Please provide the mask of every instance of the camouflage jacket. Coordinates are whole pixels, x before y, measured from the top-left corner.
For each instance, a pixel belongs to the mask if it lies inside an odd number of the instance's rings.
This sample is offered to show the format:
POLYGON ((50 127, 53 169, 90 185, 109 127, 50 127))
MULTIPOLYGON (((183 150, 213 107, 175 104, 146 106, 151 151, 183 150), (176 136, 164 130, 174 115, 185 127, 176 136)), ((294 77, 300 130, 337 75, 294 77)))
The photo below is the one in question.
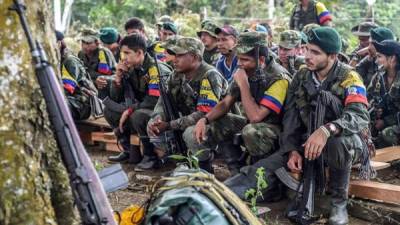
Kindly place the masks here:
POLYGON ((91 78, 94 82, 96 80, 98 76, 107 75, 112 75, 115 73, 116 67, 116 62, 112 53, 109 49, 101 47, 99 47, 91 57, 89 57, 83 53, 83 51, 78 52, 78 56, 82 61, 86 69, 89 73, 91 77, 91 78))
MULTIPOLYGON (((272 113, 267 116, 263 121, 264 122, 277 125, 281 125, 281 110, 283 103, 278 100, 270 94, 281 96, 282 95, 284 101, 286 94, 287 90, 279 90, 279 93, 267 93, 269 89, 272 85, 278 81, 283 80, 287 81, 286 85, 291 82, 290 74, 287 71, 287 70, 277 63, 270 57, 267 65, 263 70, 261 74, 254 76, 249 77, 248 79, 250 87, 250 91, 255 102, 266 107, 270 109, 272 113)), ((234 80, 230 85, 228 89, 228 94, 235 98, 236 101, 241 101, 240 91, 239 87, 234 80)))
MULTIPOLYGON (((190 126, 195 124, 200 118, 212 109, 220 100, 221 96, 225 95, 227 86, 227 82, 221 74, 213 67, 203 61, 199 67, 195 76, 191 80, 187 80, 185 74, 173 72, 167 81, 167 91, 171 94, 173 103, 181 116, 178 120, 170 121, 171 128, 177 130, 183 130, 190 126)), ((159 98, 156 107, 155 106, 153 117, 159 116, 164 117, 162 98, 159 98)))
POLYGON ((75 56, 66 49, 62 57, 61 68, 61 76, 63 84, 64 89, 64 93, 72 105, 76 108, 80 108, 81 104, 89 104, 89 96, 84 89, 90 91, 94 94, 97 94, 97 90, 94 85, 89 75, 85 69, 83 64, 79 58, 75 56))
MULTIPOLYGON (((123 78, 122 82, 128 82, 128 85, 132 88, 133 96, 130 95, 133 105, 129 106, 134 109, 146 108, 152 110, 156 104, 159 96, 160 96, 159 87, 159 76, 157 68, 153 58, 146 52, 145 57, 143 64, 140 68, 136 68, 132 69, 125 75, 123 75, 128 77, 123 78)), ((117 86, 113 81, 111 87, 110 98, 116 102, 121 103, 127 100, 123 98, 129 97, 129 95, 124 88, 124 85, 117 86)), ((168 77, 172 71, 166 64, 159 62, 159 66, 161 74, 161 77, 168 77)))
MULTIPOLYGON (((342 130, 340 135, 344 136, 358 133, 369 125, 369 116, 367 108, 367 101, 365 88, 359 75, 348 66, 340 62, 336 62, 330 71, 325 81, 320 84, 320 90, 328 91, 339 99, 343 105, 343 110, 339 118, 335 118, 331 111, 328 108, 325 116, 324 123, 332 122, 342 130)), ((286 101, 284 118, 283 119, 283 132, 280 138, 280 144, 282 152, 288 152, 294 150, 302 150, 301 146, 306 139, 308 128, 309 120, 308 116, 314 108, 311 104, 314 99, 309 93, 307 89, 308 85, 312 85, 316 88, 316 75, 306 68, 302 68, 294 77, 289 89, 286 101)))
POLYGON ((368 87, 371 81, 373 76, 378 72, 379 68, 379 67, 375 60, 377 60, 375 58, 371 58, 368 56, 364 58, 357 64, 355 70, 356 68, 357 74, 358 72, 363 79, 363 81, 365 86, 368 87))
POLYGON ((387 82, 387 73, 384 71, 380 71, 374 75, 368 88, 368 97, 370 101, 374 98, 376 105, 375 107, 383 108, 382 120, 383 118, 385 126, 389 126, 397 124, 397 113, 400 112, 400 71, 398 71, 395 79, 390 87, 388 87, 387 82))
POLYGON ((219 54, 217 50, 217 47, 215 47, 215 48, 209 51, 208 50, 204 50, 204 52, 203 57, 204 61, 210 65, 215 66, 217 61, 219 57, 219 54))
MULTIPOLYGON (((301 66, 305 64, 305 58, 301 56, 292 56, 294 57, 289 57, 289 68, 287 68, 287 70, 290 74, 291 77, 299 70, 301 66)), ((276 60, 278 64, 283 65, 279 59, 278 57, 276 60)))

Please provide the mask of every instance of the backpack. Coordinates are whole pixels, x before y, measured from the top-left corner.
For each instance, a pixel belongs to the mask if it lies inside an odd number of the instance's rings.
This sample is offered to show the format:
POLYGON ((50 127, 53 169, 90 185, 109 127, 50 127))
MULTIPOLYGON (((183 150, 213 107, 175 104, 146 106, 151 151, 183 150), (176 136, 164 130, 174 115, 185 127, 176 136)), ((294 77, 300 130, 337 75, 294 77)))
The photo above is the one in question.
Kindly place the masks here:
POLYGON ((143 225, 151 225, 155 224, 160 225, 166 224, 171 225, 206 225, 210 224, 227 225, 261 225, 262 223, 252 213, 245 203, 241 200, 228 188, 216 179, 213 175, 201 170, 197 170, 178 167, 167 177, 162 177, 153 187, 153 191, 144 221, 143 225))

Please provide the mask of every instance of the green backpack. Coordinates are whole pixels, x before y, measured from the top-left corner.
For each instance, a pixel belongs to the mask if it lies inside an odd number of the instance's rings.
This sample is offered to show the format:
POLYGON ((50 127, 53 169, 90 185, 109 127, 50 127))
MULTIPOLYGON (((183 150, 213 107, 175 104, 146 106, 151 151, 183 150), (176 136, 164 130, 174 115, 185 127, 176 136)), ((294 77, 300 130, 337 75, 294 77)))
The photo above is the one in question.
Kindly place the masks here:
POLYGON ((154 185, 150 203, 145 216, 144 225, 209 225, 213 224, 224 225, 261 225, 262 223, 252 213, 245 203, 236 196, 232 191, 219 181, 212 175, 202 170, 198 170, 183 168, 178 168, 168 177, 163 177, 154 185))

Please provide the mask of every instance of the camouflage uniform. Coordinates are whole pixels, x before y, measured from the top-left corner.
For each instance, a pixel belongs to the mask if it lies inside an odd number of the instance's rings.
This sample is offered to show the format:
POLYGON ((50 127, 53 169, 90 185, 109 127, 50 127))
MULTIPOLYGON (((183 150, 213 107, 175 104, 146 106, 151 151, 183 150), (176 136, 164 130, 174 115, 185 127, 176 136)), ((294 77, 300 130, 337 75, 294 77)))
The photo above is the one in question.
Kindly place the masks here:
POLYGON ((295 9, 294 7, 292 15, 290 18, 289 26, 291 30, 296 30, 301 31, 305 25, 313 23, 321 25, 325 23, 326 21, 330 21, 333 19, 332 18, 329 12, 326 8, 324 4, 320 2, 312 0, 310 0, 306 11, 303 11, 301 3, 296 4, 295 9))
POLYGON ((376 59, 377 58, 368 56, 366 57, 365 57, 357 64, 355 69, 357 72, 362 78, 365 86, 368 87, 371 81, 373 76, 379 71, 379 67, 377 63, 376 64, 376 59))
MULTIPOLYGON (((369 37, 370 35, 370 31, 378 26, 374 23, 370 22, 363 22, 358 25, 353 27, 351 30, 352 34, 356 36, 360 36, 369 37)), ((356 53, 363 48, 365 48, 360 45, 359 45, 350 53, 349 57, 351 61, 360 62, 363 58, 356 53)))
MULTIPOLYGON (((129 138, 131 133, 137 133, 141 137, 141 141, 144 147, 145 154, 153 154, 153 147, 145 137, 147 136, 147 123, 151 115, 160 95, 159 88, 159 77, 156 65, 153 58, 146 52, 144 61, 140 69, 131 69, 122 82, 124 83, 119 86, 112 82, 109 98, 116 103, 120 104, 125 108, 132 108, 133 112, 130 116, 125 127, 126 132, 123 134, 128 138, 124 141, 128 141, 127 146, 129 146, 129 138), (129 92, 128 84, 132 90, 129 92)), ((123 112, 117 110, 111 106, 106 105, 104 112, 105 118, 112 127, 118 127, 121 116, 123 112)), ((171 69, 167 65, 160 62, 159 65, 161 76, 167 76, 171 73, 171 69)), ((125 152, 130 148, 124 148, 125 152)))
MULTIPOLYGON (((280 34, 280 38, 279 47, 282 47, 288 49, 300 48, 301 42, 301 36, 300 32, 293 30, 286 30, 280 34)), ((296 55, 294 56, 289 56, 288 59, 288 68, 286 68, 289 72, 292 76, 293 75, 299 70, 300 66, 305 64, 305 58, 301 56, 296 55)), ((282 62, 279 59, 279 54, 277 60, 277 61, 280 65, 284 66, 282 62)))
MULTIPOLYGON (((196 73, 191 80, 187 80, 185 74, 178 73, 176 72, 172 73, 167 82, 168 91, 171 95, 176 108, 182 116, 178 119, 169 122, 171 130, 183 130, 185 134, 189 134, 188 129, 193 125, 216 105, 222 96, 226 93, 227 82, 217 70, 203 61, 196 71, 196 73)), ((172 51, 176 54, 194 53, 198 55, 203 55, 204 47, 200 41, 192 38, 183 37, 177 40, 176 44, 168 47, 168 51, 172 51)), ((160 117, 165 119, 163 108, 162 98, 159 98, 153 114, 152 118, 160 117)), ((160 140, 163 135, 162 134, 158 137, 153 137, 153 140, 160 140)), ((166 148, 162 142, 158 147, 164 149, 166 148)))
MULTIPOLYGON (((261 73, 248 78, 250 86, 251 93, 256 102, 270 110, 270 114, 258 123, 249 123, 246 117, 228 113, 224 116, 212 122, 207 126, 208 132, 208 140, 201 144, 197 143, 193 136, 193 127, 188 128, 184 134, 184 139, 189 149, 194 152, 203 149, 209 149, 214 147, 218 144, 222 154, 231 171, 237 170, 240 165, 237 161, 241 154, 241 150, 239 146, 233 146, 234 136, 240 132, 245 146, 250 155, 256 158, 263 157, 270 154, 275 151, 278 138, 281 128, 280 124, 281 110, 290 78, 286 70, 278 64, 270 57, 267 61, 267 65, 261 73)), ((237 48, 238 54, 243 54, 248 52, 254 48, 254 46, 258 44, 266 46, 265 39, 262 39, 266 34, 255 32, 247 32, 240 35, 237 48)), ((234 81, 230 84, 227 95, 233 96, 236 102, 240 102, 241 99, 239 86, 234 81)))
POLYGON ((397 145, 399 144, 400 131, 398 122, 400 109, 400 71, 397 72, 396 78, 391 87, 388 87, 387 82, 387 73, 384 71, 379 71, 372 79, 370 85, 368 88, 369 101, 374 100, 377 104, 377 100, 379 103, 374 107, 382 109, 382 115, 379 116, 379 118, 372 118, 375 119, 382 119, 384 122, 384 128, 378 136, 377 141, 377 146, 382 147, 397 145))
MULTIPOLYGON (((213 66, 215 66, 217 61, 219 57, 219 55, 217 47, 214 48, 210 50, 206 50, 205 48, 203 56, 204 61, 213 66)), ((201 30, 197 32, 197 36, 200 38, 201 37, 201 33, 204 32, 208 33, 211 36, 215 38, 218 36, 215 34, 215 30, 218 26, 213 23, 210 21, 206 21, 202 23, 201 30)))
MULTIPOLYGON (((112 53, 108 48, 98 47, 95 51, 91 57, 85 55, 83 51, 79 51, 78 56, 83 63, 91 78, 93 82, 100 76, 104 76, 108 79, 108 84, 106 88, 99 90, 99 97, 104 98, 109 94, 112 76, 115 72, 116 68, 116 62, 112 53)), ((85 29, 82 33, 82 41, 91 42, 98 39, 98 33, 90 29, 85 29)))
POLYGON ((89 75, 86 71, 81 60, 65 49, 61 61, 61 70, 62 78, 64 89, 65 94, 68 101, 68 105, 71 113, 74 120, 84 120, 90 117, 91 113, 91 108, 89 98, 88 91, 92 92, 93 94, 97 94, 97 90, 94 85, 89 75))

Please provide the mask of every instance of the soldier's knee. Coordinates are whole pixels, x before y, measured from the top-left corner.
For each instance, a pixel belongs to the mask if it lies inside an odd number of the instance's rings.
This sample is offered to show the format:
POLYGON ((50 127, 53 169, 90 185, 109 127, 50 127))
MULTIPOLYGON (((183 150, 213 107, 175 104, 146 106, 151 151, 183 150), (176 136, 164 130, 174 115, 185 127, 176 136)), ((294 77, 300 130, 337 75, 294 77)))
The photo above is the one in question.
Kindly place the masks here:
POLYGON ((117 113, 113 111, 107 107, 105 107, 103 113, 105 119, 110 125, 114 127, 119 125, 118 124, 119 118, 120 118, 122 113, 117 113))
POLYGON ((141 110, 137 110, 133 112, 129 119, 132 127, 132 128, 139 132, 140 131, 141 133, 141 131, 145 132, 146 130, 147 125, 150 118, 150 114, 148 112, 141 110))
POLYGON ((242 136, 243 140, 249 141, 250 142, 256 138, 256 132, 257 132, 253 125, 251 124, 247 124, 242 130, 242 136))
POLYGON ((329 167, 336 169, 347 169, 351 167, 353 161, 353 157, 356 151, 360 151, 362 147, 361 139, 357 135, 353 135, 352 138, 348 137, 344 138, 345 137, 333 137, 329 138, 326 145, 327 161, 329 167))
POLYGON ((194 128, 194 126, 189 126, 191 127, 186 128, 182 135, 183 139, 188 147, 189 149, 193 144, 193 142, 194 144, 196 140, 195 140, 193 132, 194 128))

